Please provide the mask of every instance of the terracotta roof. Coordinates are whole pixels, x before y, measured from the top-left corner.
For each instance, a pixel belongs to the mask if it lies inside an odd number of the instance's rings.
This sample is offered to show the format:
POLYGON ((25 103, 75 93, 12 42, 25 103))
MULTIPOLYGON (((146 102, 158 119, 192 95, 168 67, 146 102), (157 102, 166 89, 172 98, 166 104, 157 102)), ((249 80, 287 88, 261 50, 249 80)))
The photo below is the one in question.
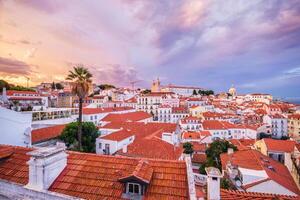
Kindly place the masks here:
POLYGON ((193 146, 193 150, 196 152, 205 152, 207 148, 207 145, 205 143, 191 142, 193 146))
POLYGON ((128 178, 135 177, 139 179, 144 182, 149 184, 151 180, 153 173, 153 169, 149 164, 149 162, 143 159, 141 159, 138 163, 138 164, 135 168, 131 168, 133 169, 133 171, 129 173, 124 177, 123 177, 118 180, 123 180, 128 178))
POLYGON ((12 148, 14 147, 6 146, 8 147, 4 147, 0 149, 0 159, 6 158, 10 156, 11 155, 12 155, 14 149, 12 148))
POLYGON ((186 131, 182 133, 182 138, 185 139, 202 139, 202 138, 211 136, 211 133, 208 131, 193 131, 195 132, 190 131, 186 131))
POLYGON ((150 122, 152 123, 134 122, 112 122, 100 128, 111 129, 119 129, 124 128, 122 129, 131 130, 129 131, 135 134, 135 138, 132 144, 128 145, 127 149, 127 153, 123 153, 122 150, 118 151, 116 154, 131 157, 141 157, 163 159, 178 159, 181 155, 182 151, 182 147, 174 147, 173 145, 166 142, 161 139, 164 132, 171 133, 175 131, 177 125, 172 123, 158 123, 150 122))
POLYGON ((107 135, 101 137, 100 135, 99 138, 99 139, 103 139, 115 141, 121 141, 134 135, 135 134, 131 131, 126 129, 122 129, 122 130, 117 131, 107 135))
POLYGON ((250 147, 253 146, 256 141, 257 140, 251 139, 232 139, 229 141, 239 149, 237 150, 244 150, 252 148, 250 147))
POLYGON ((291 140, 277 140, 269 138, 264 138, 263 141, 266 144, 268 152, 269 151, 286 152, 290 153, 294 151, 296 142, 291 140))
MULTIPOLYGON (((294 180, 286 166, 281 163, 276 161, 269 157, 264 155, 258 151, 254 150, 250 149, 252 150, 243 150, 237 151, 230 155, 230 160, 233 165, 247 169, 258 170, 264 170, 267 174, 270 179, 276 182, 291 191, 299 195, 299 191, 297 186, 294 181, 294 180)), ((220 157, 221 157, 222 167, 224 170, 226 167, 226 165, 229 160, 229 156, 227 153, 223 153, 220 157)))
POLYGON ((194 154, 193 153, 192 160, 193 163, 197 163, 201 164, 205 163, 207 158, 206 154, 196 154, 198 153, 194 154))
POLYGON ((235 190, 229 190, 221 189, 221 199, 228 200, 294 200, 299 199, 299 197, 284 195, 280 195, 263 193, 251 192, 247 192, 235 190))
POLYGON ((100 121, 139 121, 144 120, 150 118, 152 118, 152 114, 151 116, 149 113, 141 111, 138 111, 134 112, 125 113, 115 114, 109 114, 100 121))
POLYGON ((16 147, 3 145, 0 145, 0 151, 6 150, 8 148, 13 148, 13 150, 12 154, 8 157, 4 158, 4 160, 1 160, 0 165, 0 179, 2 179, 13 182, 25 185, 26 184, 28 183, 28 178, 29 174, 28 169, 28 165, 25 163, 29 160, 29 156, 25 154, 33 149, 20 147, 16 147))
POLYGON ((300 114, 292 114, 287 117, 290 119, 295 119, 293 120, 297 119, 295 120, 300 120, 300 114))
POLYGON ((62 125, 57 125, 49 127, 37 129, 31 131, 31 137, 32 143, 36 143, 46 141, 50 139, 56 138, 56 137, 60 136, 62 132, 66 125, 64 124, 62 125))
POLYGON ((23 91, 11 90, 7 90, 7 95, 10 96, 11 96, 15 94, 25 94, 38 95, 38 93, 34 91, 23 91))
POLYGON ((120 149, 117 153, 117 155, 120 155, 130 157, 144 158, 163 159, 174 160, 178 160, 181 155, 182 155, 183 149, 181 146, 177 147, 164 141, 157 137, 151 137, 153 138, 145 139, 135 139, 133 143, 127 146, 127 153, 123 153, 120 149))
MULTIPOLYGON (((48 190, 55 192, 85 199, 101 200, 104 199, 122 199, 122 194, 125 188, 124 184, 119 181, 123 174, 132 172, 132 169, 136 169, 139 164, 141 159, 110 156, 72 152, 68 152, 67 165, 48 190)), ((143 199, 171 199, 188 200, 188 190, 186 166, 185 162, 181 161, 170 161, 147 159, 147 165, 153 169, 152 177, 143 199)), ((0 162, 0 178, 5 180, 24 185, 28 184, 28 172, 29 168, 26 163, 30 158, 26 153, 32 150, 31 148, 14 147, 14 153, 8 158, 0 162)), ((148 168, 146 175, 141 169, 138 174, 149 181, 148 168)), ((0 150, 8 146, 0 145, 0 150)))
POLYGON ((87 115, 92 114, 108 113, 113 112, 124 111, 129 110, 133 110, 133 108, 131 107, 113 107, 115 108, 110 107, 108 108, 83 108, 83 114, 87 115))

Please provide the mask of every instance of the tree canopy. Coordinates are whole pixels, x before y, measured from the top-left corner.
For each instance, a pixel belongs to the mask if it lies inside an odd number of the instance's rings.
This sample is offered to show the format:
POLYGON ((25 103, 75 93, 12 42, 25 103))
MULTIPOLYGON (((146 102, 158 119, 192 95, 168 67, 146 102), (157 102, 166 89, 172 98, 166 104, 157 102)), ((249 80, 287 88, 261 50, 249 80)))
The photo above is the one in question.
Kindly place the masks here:
POLYGON ((198 94, 205 96, 214 95, 214 91, 212 90, 200 90, 199 89, 198 94))
POLYGON ((192 154, 194 152, 193 147, 193 145, 189 142, 185 142, 183 145, 184 150, 183 153, 188 154, 192 154))
POLYGON ((102 90, 106 90, 116 88, 114 85, 108 84, 100 84, 98 87, 102 90))
POLYGON ((237 151, 237 147, 225 140, 219 140, 212 142, 206 151, 207 160, 206 160, 205 164, 202 165, 199 170, 201 174, 205 174, 205 167, 210 167, 212 166, 217 168, 221 170, 221 167, 220 154, 227 152, 228 149, 231 148, 235 151, 237 151))
POLYGON ((4 87, 8 90, 12 90, 23 91, 35 91, 34 89, 21 86, 18 85, 16 86, 12 84, 11 84, 4 80, 0 80, 0 92, 2 92, 4 87))
POLYGON ((4 87, 8 90, 9 88, 10 90, 10 86, 9 83, 4 80, 0 80, 0 92, 2 92, 4 87))
POLYGON ((77 136, 78 128, 78 122, 72 122, 65 127, 62 133, 59 137, 63 142, 65 142, 68 149, 73 150, 86 152, 95 153, 95 146, 96 138, 99 136, 97 127, 91 122, 83 122, 82 125, 82 146, 81 151, 78 147, 78 140, 77 136))

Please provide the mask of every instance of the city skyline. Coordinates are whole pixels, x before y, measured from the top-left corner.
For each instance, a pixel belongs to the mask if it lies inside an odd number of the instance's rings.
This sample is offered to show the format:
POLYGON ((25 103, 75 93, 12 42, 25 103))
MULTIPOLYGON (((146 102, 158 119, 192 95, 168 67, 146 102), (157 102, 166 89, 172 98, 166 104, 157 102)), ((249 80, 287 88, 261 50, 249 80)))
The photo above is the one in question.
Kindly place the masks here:
POLYGON ((111 83, 120 86, 129 86, 131 80, 142 80, 137 84, 143 87, 149 87, 152 80, 159 76, 163 84, 194 85, 219 91, 226 91, 233 83, 240 93, 264 92, 283 97, 299 97, 300 89, 300 7, 298 1, 226 1, 226 3, 219 1, 136 1, 118 0, 106 2, 94 1, 86 3, 79 1, 71 4, 66 1, 0 1, 0 78, 11 82, 26 85, 26 77, 30 77, 32 86, 44 81, 62 81, 74 64, 81 63, 87 66, 93 74, 95 83, 111 83))

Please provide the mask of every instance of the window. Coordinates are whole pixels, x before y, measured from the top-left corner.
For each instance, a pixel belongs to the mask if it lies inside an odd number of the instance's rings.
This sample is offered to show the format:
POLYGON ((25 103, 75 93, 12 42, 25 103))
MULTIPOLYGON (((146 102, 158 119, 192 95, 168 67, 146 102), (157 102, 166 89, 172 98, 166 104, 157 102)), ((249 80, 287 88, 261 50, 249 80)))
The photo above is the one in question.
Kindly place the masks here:
POLYGON ((99 149, 102 149, 102 143, 99 143, 99 149))
POLYGON ((90 116, 90 120, 93 120, 93 116, 90 116))
POLYGON ((127 193, 136 194, 141 194, 141 189, 139 184, 135 183, 128 183, 127 186, 127 193))

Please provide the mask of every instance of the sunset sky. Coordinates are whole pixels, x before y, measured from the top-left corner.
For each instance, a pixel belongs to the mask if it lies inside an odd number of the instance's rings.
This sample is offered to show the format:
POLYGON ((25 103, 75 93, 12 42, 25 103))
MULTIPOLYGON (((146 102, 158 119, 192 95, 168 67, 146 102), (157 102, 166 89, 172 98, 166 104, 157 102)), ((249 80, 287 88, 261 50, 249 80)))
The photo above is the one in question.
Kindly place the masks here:
POLYGON ((11 82, 26 85, 26 76, 30 78, 30 86, 43 82, 64 80, 68 71, 75 64, 81 63, 87 66, 93 74, 95 83, 111 83, 120 86, 128 86, 131 80, 140 80, 139 86, 149 87, 152 80, 159 76, 163 84, 193 85, 209 88, 218 91, 227 90, 233 83, 239 93, 258 92, 264 92, 271 93, 276 96, 300 97, 300 0, 240 0, 181 0, 92 0, 88 1, 78 0, 0 0, 0 78, 11 82))

